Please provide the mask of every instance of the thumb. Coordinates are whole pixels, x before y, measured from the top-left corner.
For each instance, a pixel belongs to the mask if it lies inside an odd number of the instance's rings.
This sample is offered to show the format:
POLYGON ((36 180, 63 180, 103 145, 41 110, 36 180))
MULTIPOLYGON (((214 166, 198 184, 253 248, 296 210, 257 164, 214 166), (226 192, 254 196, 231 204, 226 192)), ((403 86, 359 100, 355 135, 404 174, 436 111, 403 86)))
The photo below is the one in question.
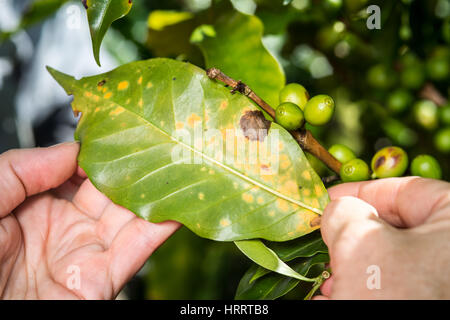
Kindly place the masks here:
POLYGON ((332 248, 335 243, 342 237, 344 237, 349 234, 354 238, 358 238, 359 235, 362 235, 373 229, 381 227, 383 225, 378 217, 377 211, 374 207, 360 199, 353 197, 345 196, 330 202, 325 209, 322 217, 321 230, 322 236, 328 247, 332 248))
POLYGON ((7 215, 29 196, 54 188, 60 185, 72 176, 75 172, 77 168, 77 163, 76 159, 79 149, 79 144, 75 142, 61 144, 47 148, 41 148, 13 150, 4 153, 0 155, 0 219, 7 215))

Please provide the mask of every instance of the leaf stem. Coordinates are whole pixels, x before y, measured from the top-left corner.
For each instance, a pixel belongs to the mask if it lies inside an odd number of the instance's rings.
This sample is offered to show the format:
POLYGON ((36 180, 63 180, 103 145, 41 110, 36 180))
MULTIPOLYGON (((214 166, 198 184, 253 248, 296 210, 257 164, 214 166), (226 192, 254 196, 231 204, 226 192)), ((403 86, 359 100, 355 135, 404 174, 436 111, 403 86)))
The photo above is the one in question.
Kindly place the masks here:
POLYGON ((304 300, 309 300, 313 297, 315 293, 320 287, 323 283, 324 281, 330 277, 330 273, 326 270, 322 272, 322 274, 315 278, 315 283, 314 283, 312 288, 309 292, 305 297, 304 300))
MULTIPOLYGON (((310 131, 303 128, 299 130, 290 131, 291 134, 303 150, 308 151, 319 159, 332 170, 339 175, 341 163, 335 158, 315 139, 310 131)), ((246 96, 256 103, 261 108, 266 112, 275 120, 275 110, 266 102, 254 92, 247 85, 241 81, 237 81, 223 73, 222 71, 216 68, 209 68, 206 72, 210 79, 216 79, 224 83, 232 88, 231 92, 233 93, 238 92, 246 96)))

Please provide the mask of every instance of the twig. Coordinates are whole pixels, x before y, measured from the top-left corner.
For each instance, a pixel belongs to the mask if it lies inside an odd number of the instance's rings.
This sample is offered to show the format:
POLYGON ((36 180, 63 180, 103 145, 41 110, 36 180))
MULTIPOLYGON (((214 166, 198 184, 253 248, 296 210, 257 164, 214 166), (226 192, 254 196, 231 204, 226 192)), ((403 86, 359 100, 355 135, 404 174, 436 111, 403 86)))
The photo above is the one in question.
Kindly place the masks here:
MULTIPOLYGON (((332 170, 339 175, 341 163, 335 158, 315 139, 310 131, 303 129, 289 132, 299 144, 303 150, 307 151, 319 159, 332 170)), ((233 88, 231 91, 233 93, 237 91, 251 99, 274 119, 275 119, 275 110, 267 103, 255 93, 243 82, 234 80, 225 74, 220 70, 216 68, 211 68, 206 71, 209 78, 218 80, 233 88)))
POLYGON ((419 97, 433 101, 436 105, 441 106, 445 105, 448 101, 436 88, 432 83, 426 83, 419 93, 419 97))

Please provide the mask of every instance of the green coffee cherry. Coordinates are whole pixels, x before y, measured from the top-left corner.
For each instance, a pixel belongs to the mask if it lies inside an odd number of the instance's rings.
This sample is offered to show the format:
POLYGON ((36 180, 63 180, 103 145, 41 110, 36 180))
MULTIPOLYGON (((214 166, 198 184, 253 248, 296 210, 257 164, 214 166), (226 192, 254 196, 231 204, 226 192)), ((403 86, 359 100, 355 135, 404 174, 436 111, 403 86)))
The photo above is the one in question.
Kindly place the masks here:
POLYGON ((301 85, 296 83, 292 83, 287 85, 280 91, 279 96, 279 101, 280 103, 289 102, 296 104, 303 111, 306 104, 309 98, 309 94, 305 88, 301 85))
POLYGON ((439 114, 441 122, 445 125, 450 125, 450 103, 440 108, 440 114, 439 114))
POLYGON ((279 105, 276 110, 275 120, 279 124, 288 130, 294 130, 298 129, 303 125, 305 120, 303 112, 296 104, 289 102, 284 102, 279 105))
POLYGON ((386 89, 391 87, 395 84, 396 80, 396 74, 392 71, 386 66, 382 64, 377 64, 369 69, 367 75, 367 80, 370 86, 375 88, 386 89))
POLYGON ((445 153, 450 153, 450 127, 449 127, 441 129, 437 132, 434 138, 434 142, 435 146, 440 152, 445 153))
POLYGON ((419 100, 414 106, 414 116, 417 123, 424 128, 428 130, 435 129, 438 125, 438 109, 437 105, 433 102, 429 100, 419 100))
POLYGON ((427 75, 433 80, 438 80, 436 81, 444 80, 448 78, 450 74, 450 57, 449 57, 445 55, 437 55, 430 57, 426 62, 426 67, 427 75))
POLYGON ((368 166, 362 159, 355 158, 345 163, 341 166, 340 173, 341 179, 345 182, 352 182, 368 180, 370 175, 368 166))
POLYGON ((411 164, 411 171, 412 175, 416 176, 420 176, 426 178, 441 179, 442 175, 441 167, 436 159, 432 156, 423 154, 418 156, 414 158, 411 164))
POLYGON ((411 89, 416 89, 420 88, 423 84, 425 80, 425 71, 423 65, 419 62, 415 62, 409 64, 405 66, 400 75, 400 81, 402 85, 406 88, 411 89))
POLYGON ((333 116, 335 105, 334 100, 330 96, 326 95, 317 95, 312 98, 307 102, 304 110, 305 120, 312 125, 316 126, 320 126, 325 124, 329 122, 333 116))
POLYGON ((371 164, 372 169, 373 173, 372 178, 379 178, 398 177, 403 175, 406 170, 408 166, 408 156, 404 150, 398 147, 390 146, 392 147, 386 147, 380 150, 376 153, 372 159, 371 164))
POLYGON ((339 161, 343 164, 351 160, 356 158, 356 156, 352 150, 346 146, 341 144, 336 144, 332 146, 331 146, 328 151, 339 161))
POLYGON ((400 113, 404 111, 411 105, 413 101, 413 97, 408 90, 402 89, 397 89, 390 94, 387 101, 388 108, 391 112, 396 113, 400 113))

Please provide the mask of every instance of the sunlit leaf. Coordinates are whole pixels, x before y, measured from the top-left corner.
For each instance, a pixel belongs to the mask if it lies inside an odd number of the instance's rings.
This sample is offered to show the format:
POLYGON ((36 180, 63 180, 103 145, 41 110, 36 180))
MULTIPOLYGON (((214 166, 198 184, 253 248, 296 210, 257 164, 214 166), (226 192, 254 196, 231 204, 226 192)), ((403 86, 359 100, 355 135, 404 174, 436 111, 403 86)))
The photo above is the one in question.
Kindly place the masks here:
POLYGON ((196 42, 201 49, 205 58, 206 67, 216 67, 235 79, 241 80, 248 85, 269 104, 275 106, 278 104, 278 96, 279 92, 285 84, 285 80, 284 73, 280 65, 264 46, 262 42, 263 26, 261 22, 257 17, 234 12, 234 13, 225 14, 218 18, 214 24, 214 28, 216 32, 216 37, 204 37, 202 42, 196 42))
POLYGON ((114 21, 119 19, 126 15, 130 11, 132 4, 132 0, 83 0, 83 3, 87 11, 87 15, 91 34, 94 57, 98 65, 100 65, 99 55, 101 43, 108 29, 114 21))
POLYGON ((153 222, 177 220, 202 237, 226 241, 259 238, 278 241, 290 240, 311 232, 319 227, 321 213, 328 202, 328 195, 320 179, 310 166, 303 152, 291 135, 277 124, 265 121, 255 106, 243 95, 230 93, 228 89, 207 77, 205 71, 188 63, 167 59, 154 59, 124 65, 110 72, 78 80, 50 68, 50 72, 69 94, 74 95, 73 109, 82 113, 75 136, 82 143, 78 161, 96 187, 116 203, 153 222), (255 122, 271 128, 256 136, 249 130, 255 122))
POLYGON ((257 6, 257 5, 254 0, 230 0, 234 8, 238 11, 245 14, 251 15, 255 13, 257 6))
MULTIPOLYGON (((255 275, 260 272, 262 268, 254 264, 245 274, 241 280, 238 287, 235 298, 239 300, 244 299, 266 299, 264 300, 276 299, 286 294, 298 285, 300 281, 294 278, 281 275, 273 272, 264 275, 255 279, 255 275)), ((291 264, 292 269, 304 276, 313 277, 317 275, 308 274, 312 267, 317 265, 321 265, 323 270, 325 263, 329 262, 328 254, 323 254, 321 253, 308 258, 303 258, 295 260, 291 264)))
POLYGON ((246 256, 257 264, 268 270, 290 277, 301 280, 306 281, 311 281, 311 279, 306 278, 295 271, 291 268, 278 257, 271 249, 264 245, 262 241, 254 239, 256 240, 244 240, 235 242, 236 245, 246 256))

